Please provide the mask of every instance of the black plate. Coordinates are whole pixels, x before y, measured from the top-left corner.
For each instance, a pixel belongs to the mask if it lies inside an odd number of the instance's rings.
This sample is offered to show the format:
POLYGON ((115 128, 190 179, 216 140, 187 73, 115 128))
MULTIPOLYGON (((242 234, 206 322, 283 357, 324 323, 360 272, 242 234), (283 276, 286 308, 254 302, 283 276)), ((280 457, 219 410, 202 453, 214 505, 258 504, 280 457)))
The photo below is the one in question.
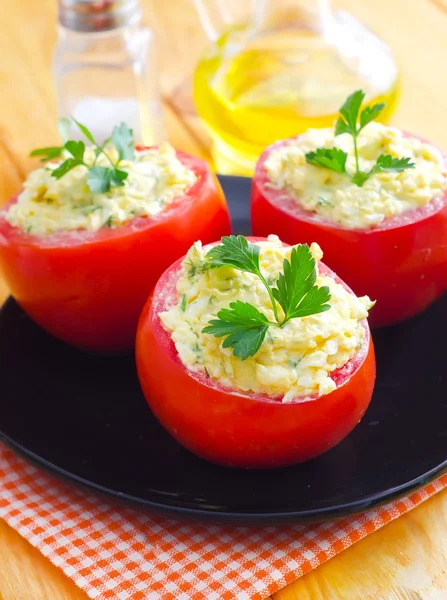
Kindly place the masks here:
MULTIPOLYGON (((360 425, 337 447, 321 457, 302 465, 273 471, 249 471, 220 468, 200 460, 181 447, 165 432, 152 415, 141 393, 132 357, 106 358, 83 353, 52 338, 31 322, 11 299, 0 312, 0 376, 2 392, 0 419, 2 439, 38 463, 74 481, 148 507, 203 519, 280 523, 286 521, 337 516, 366 509, 405 493, 427 482, 447 468, 447 388, 445 346, 447 335, 447 300, 445 296, 424 314, 404 324, 374 332, 378 377, 372 403, 360 425)), ((232 210, 235 231, 248 233, 249 179, 223 176, 222 182, 232 210)))

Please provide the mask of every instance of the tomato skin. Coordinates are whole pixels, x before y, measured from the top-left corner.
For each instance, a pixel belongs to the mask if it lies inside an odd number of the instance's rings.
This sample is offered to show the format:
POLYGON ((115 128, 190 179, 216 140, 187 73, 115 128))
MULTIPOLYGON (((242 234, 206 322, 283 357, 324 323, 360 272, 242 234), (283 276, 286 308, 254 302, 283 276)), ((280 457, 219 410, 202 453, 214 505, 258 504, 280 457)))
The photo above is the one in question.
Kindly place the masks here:
POLYGON ((375 360, 373 344, 366 320, 362 322, 367 334, 364 346, 345 366, 337 371, 333 377, 338 386, 332 393, 305 401, 284 404, 278 399, 271 399, 264 395, 235 392, 199 374, 188 371, 179 358, 169 332, 165 331, 158 316, 159 312, 165 310, 174 294, 181 261, 177 261, 164 273, 142 312, 137 332, 136 349, 137 368, 143 392, 152 411, 169 433, 181 444, 200 457, 217 464, 234 467, 255 468, 281 467, 308 460, 330 449, 338 443, 352 430, 362 417, 371 399, 375 377, 375 360))
POLYGON ((219 183, 204 161, 178 151, 177 157, 198 175, 199 179, 184 196, 177 199, 159 215, 151 218, 137 217, 123 226, 111 229, 103 228, 97 232, 59 232, 46 236, 27 234, 9 224, 2 213, 18 198, 13 198, 0 213, 0 264, 12 295, 30 317, 43 328, 59 339, 84 349, 103 352, 116 352, 133 348, 138 319, 145 302, 159 277, 168 266, 187 251, 194 241, 200 239, 205 243, 230 233, 231 228, 228 209, 219 183))
POLYGON ((370 315, 369 322, 372 327, 379 327, 403 321, 423 311, 447 290, 447 193, 440 199, 434 200, 424 207, 388 220, 373 229, 346 229, 299 207, 287 193, 270 189, 265 186, 268 180, 264 164, 271 150, 289 142, 284 140, 268 148, 260 157, 252 184, 251 205, 251 218, 253 234, 265 236, 273 232, 290 244, 316 242, 323 248, 325 261, 359 296, 368 295, 377 302, 370 315))

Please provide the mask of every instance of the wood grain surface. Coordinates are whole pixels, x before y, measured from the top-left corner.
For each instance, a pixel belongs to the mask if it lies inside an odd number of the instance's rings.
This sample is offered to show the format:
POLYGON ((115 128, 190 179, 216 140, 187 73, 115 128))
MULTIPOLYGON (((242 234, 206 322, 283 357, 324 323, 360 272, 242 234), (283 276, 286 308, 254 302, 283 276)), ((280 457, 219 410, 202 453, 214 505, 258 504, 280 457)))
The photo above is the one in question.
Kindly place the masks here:
MULTIPOLYGON (((273 596, 275 600, 447 600, 447 489, 396 521, 391 523, 273 596)), ((0 204, 18 190, 25 175, 36 164, 28 158, 29 149, 57 142, 55 123, 56 110, 51 72, 51 57, 56 39, 55 14, 57 0, 0 0, 0 204)), ((447 71, 443 63, 447 55, 447 0, 343 0, 335 4, 353 12, 390 43, 395 52, 402 73, 402 97, 393 122, 404 129, 414 131, 447 149, 447 130, 444 113, 447 90, 447 71)), ((143 2, 147 19, 157 31, 166 121, 170 141, 181 149, 209 159, 208 140, 192 108, 190 96, 190 77, 197 59, 206 42, 190 0, 147 0, 143 2)), ((26 541, 0 520, 0 600, 84 600, 88 597, 26 541)), ((7 288, 0 278, 0 301, 7 296, 7 288)))

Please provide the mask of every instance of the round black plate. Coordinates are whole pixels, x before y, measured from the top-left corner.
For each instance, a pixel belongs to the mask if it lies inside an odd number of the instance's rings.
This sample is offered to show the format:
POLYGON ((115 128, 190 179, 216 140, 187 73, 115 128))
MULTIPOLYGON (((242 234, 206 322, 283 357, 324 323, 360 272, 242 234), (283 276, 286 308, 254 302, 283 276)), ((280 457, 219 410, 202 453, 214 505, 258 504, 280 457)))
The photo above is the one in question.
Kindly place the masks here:
MULTIPOLYGON (((277 523, 299 519, 309 520, 337 516, 366 509, 407 492, 427 482, 447 468, 447 385, 445 349, 447 334, 447 295, 424 314, 403 324, 374 332, 378 376, 372 403, 360 425, 335 449, 308 463, 285 469, 266 471, 233 470, 214 466, 195 457, 176 443, 163 429, 152 415, 141 393, 132 356, 109 358, 86 354, 53 339, 27 318, 13 300, 7 301, 0 313, 0 376, 2 391, 0 410, 0 437, 39 464, 74 481, 145 506, 203 519, 277 523)), ((248 204, 250 180, 244 178, 221 177, 233 213, 234 231, 245 233, 249 231, 248 204)))

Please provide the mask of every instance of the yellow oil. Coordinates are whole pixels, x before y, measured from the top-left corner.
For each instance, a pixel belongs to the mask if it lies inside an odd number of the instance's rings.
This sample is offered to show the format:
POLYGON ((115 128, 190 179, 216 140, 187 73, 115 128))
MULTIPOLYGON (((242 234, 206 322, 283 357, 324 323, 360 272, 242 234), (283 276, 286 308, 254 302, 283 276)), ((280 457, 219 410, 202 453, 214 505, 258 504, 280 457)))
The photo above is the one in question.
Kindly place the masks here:
POLYGON ((241 30, 228 32, 212 47, 198 65, 194 81, 194 96, 197 110, 207 126, 213 140, 213 158, 218 172, 250 175, 259 155, 266 146, 277 140, 295 135, 309 128, 332 126, 339 109, 348 95, 357 89, 364 89, 370 103, 385 102, 386 108, 380 118, 385 122, 394 110, 398 93, 397 77, 393 78, 385 93, 374 93, 374 87, 341 59, 335 49, 322 42, 321 38, 308 30, 284 29, 264 33, 238 47, 237 37, 241 35, 241 30))

